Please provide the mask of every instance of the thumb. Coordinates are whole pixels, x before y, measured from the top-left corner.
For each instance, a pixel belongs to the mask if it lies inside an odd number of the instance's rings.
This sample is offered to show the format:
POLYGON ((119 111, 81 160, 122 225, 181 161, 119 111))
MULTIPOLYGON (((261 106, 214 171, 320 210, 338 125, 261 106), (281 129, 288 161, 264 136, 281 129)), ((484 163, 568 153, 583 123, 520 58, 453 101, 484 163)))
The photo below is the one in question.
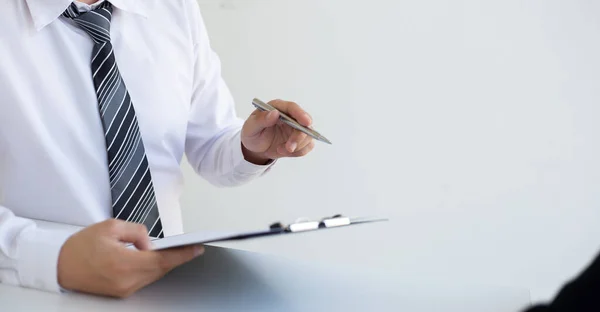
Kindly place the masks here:
POLYGON ((259 133, 263 130, 270 127, 274 126, 277 122, 279 118, 279 113, 276 109, 272 111, 265 111, 257 112, 250 117, 247 121, 246 125, 247 129, 246 129, 249 136, 253 136, 259 133))
POLYGON ((114 223, 116 223, 114 226, 114 233, 119 241, 127 243, 133 243, 137 249, 142 250, 150 250, 152 246, 149 238, 147 229, 145 225, 117 220, 110 220, 114 223))

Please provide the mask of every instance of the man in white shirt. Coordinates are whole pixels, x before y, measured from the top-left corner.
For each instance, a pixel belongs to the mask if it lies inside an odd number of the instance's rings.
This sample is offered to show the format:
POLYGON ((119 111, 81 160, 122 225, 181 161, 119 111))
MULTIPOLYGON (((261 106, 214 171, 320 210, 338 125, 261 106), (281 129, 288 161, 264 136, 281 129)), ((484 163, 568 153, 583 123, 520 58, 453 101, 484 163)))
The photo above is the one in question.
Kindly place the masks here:
MULTIPOLYGON (((158 252, 150 251, 149 237, 161 237, 183 233, 179 201, 182 185, 180 162, 184 153, 199 175, 217 186, 232 186, 244 184, 262 175, 278 158, 304 156, 315 147, 312 139, 278 121, 278 112, 255 112, 245 121, 236 116, 232 97, 222 78, 219 59, 212 50, 196 0, 79 0, 7 0, 0 11, 0 282, 50 291, 65 289, 120 297, 127 296, 164 275, 168 271, 202 253, 201 246, 158 252), (34 220, 80 226, 82 231, 40 228, 34 220), (122 242, 134 242, 139 250, 125 249, 122 242)), ((309 127, 311 118, 295 103, 277 100, 270 103, 309 127)))

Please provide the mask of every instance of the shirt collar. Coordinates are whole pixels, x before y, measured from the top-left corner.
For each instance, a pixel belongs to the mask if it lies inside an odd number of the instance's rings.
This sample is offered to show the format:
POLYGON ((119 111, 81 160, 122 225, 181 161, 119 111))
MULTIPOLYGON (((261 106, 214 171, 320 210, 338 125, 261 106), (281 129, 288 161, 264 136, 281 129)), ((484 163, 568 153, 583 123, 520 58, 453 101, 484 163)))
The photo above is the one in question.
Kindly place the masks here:
MULTIPOLYGON (((58 18, 74 0, 26 0, 36 30, 40 30, 58 18)), ((144 5, 143 0, 110 0, 111 3, 117 8, 124 11, 140 15, 144 17, 148 17, 147 7, 144 5)))

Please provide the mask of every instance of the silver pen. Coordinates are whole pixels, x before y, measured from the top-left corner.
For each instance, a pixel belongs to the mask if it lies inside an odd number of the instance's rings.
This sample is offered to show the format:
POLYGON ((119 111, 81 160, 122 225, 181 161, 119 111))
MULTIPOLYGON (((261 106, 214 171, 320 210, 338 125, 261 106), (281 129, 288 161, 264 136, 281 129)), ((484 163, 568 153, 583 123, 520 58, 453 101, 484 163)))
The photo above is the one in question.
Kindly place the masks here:
POLYGON ((257 109, 264 111, 270 111, 275 110, 279 111, 280 116, 280 120, 285 123, 291 127, 300 131, 312 137, 317 140, 324 142, 328 144, 333 144, 329 140, 315 130, 305 127, 301 125, 295 120, 271 105, 260 100, 255 98, 252 103, 257 109))

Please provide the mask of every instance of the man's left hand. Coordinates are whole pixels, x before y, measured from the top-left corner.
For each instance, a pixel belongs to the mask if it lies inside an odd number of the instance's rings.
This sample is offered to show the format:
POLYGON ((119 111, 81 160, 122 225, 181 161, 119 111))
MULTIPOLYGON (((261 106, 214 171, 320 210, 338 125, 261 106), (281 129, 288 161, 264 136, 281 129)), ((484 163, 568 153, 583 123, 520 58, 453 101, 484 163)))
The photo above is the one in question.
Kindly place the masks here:
MULTIPOLYGON (((265 111, 255 110, 246 121, 242 129, 241 136, 243 153, 246 160, 255 164, 262 165, 267 164, 269 161, 284 157, 299 157, 307 155, 314 147, 314 141, 312 137, 287 125, 279 120, 280 115, 278 111, 273 111, 269 112, 265 111)), ((311 117, 298 105, 292 102, 280 100, 275 100, 268 103, 294 119, 300 124, 306 127, 310 126, 312 121, 311 117)))

